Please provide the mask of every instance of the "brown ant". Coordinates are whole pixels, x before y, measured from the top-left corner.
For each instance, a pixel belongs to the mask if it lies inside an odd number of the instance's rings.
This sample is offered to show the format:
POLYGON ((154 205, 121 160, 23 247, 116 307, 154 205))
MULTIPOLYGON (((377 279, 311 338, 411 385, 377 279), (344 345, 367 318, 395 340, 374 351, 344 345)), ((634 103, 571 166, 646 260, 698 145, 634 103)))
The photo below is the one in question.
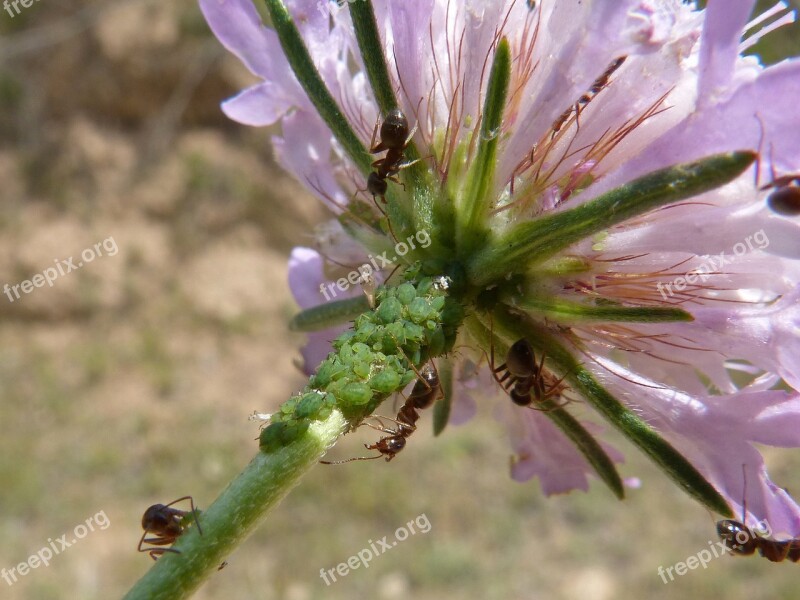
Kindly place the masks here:
POLYGON ((627 58, 627 56, 622 56, 615 59, 607 68, 592 84, 587 92, 582 95, 576 103, 565 110, 556 120, 551 127, 553 137, 559 132, 565 121, 569 118, 573 111, 579 115, 582 109, 591 102, 596 95, 608 84, 611 75, 620 68, 627 58))
POLYGON ((768 197, 766 201, 769 208, 777 214, 784 216, 795 216, 800 215, 800 173, 786 175, 775 179, 773 171, 773 182, 761 187, 760 190, 775 189, 768 197))
POLYGON ((544 352, 537 365, 533 348, 527 339, 521 338, 509 348, 506 358, 506 362, 498 367, 494 368, 494 349, 492 345, 490 364, 493 375, 498 383, 509 395, 512 401, 519 406, 531 406, 534 401, 540 405, 551 397, 560 395, 564 388, 561 384, 564 377, 548 386, 545 377, 544 363, 545 357, 544 352), (500 372, 504 372, 502 376, 498 377, 500 372))
POLYGON ((374 444, 364 446, 369 450, 378 450, 379 455, 367 457, 356 457, 339 461, 319 461, 324 464, 340 464, 358 460, 371 460, 381 458, 383 455, 388 463, 406 446, 406 440, 416 429, 416 423, 420 416, 417 411, 430 407, 436 399, 442 397, 442 393, 439 375, 432 363, 428 363, 421 368, 417 380, 409 396, 398 412, 395 419, 388 419, 396 423, 396 428, 390 428, 383 426, 382 421, 380 426, 366 424, 371 427, 388 435, 374 444))
POLYGON ((405 187, 396 176, 400 170, 416 163, 417 161, 403 163, 404 153, 416 131, 416 127, 410 132, 407 118, 398 107, 389 112, 386 118, 380 127, 380 140, 376 145, 375 140, 378 124, 376 123, 371 142, 370 154, 386 151, 385 156, 373 162, 371 166, 377 168, 369 176, 367 182, 367 190, 375 197, 380 197, 384 203, 388 185, 387 180, 391 180, 405 187))
POLYGON ((796 538, 780 541, 761 537, 741 522, 729 519, 718 521, 716 526, 718 535, 728 550, 737 555, 753 555, 757 549, 761 556, 772 562, 781 562, 786 559, 797 563, 800 559, 800 539, 796 538))
POLYGON ((167 552, 181 553, 176 549, 170 548, 142 548, 143 543, 159 546, 164 546, 173 544, 186 528, 185 521, 187 515, 191 512, 199 532, 202 536, 202 529, 199 522, 198 515, 191 496, 185 496, 166 504, 156 504, 148 507, 142 518, 142 526, 144 531, 138 546, 138 552, 149 552, 150 557, 154 560, 159 556, 167 552), (170 506, 185 500, 189 500, 191 507, 191 511, 184 511, 170 506), (148 538, 144 537, 149 533, 153 533, 156 537, 148 538))
MULTIPOLYGON (((727 549, 734 554, 745 556, 753 555, 757 549, 761 556, 772 562, 782 562, 787 559, 793 562, 800 562, 800 539, 796 538, 780 541, 762 537, 745 525, 746 517, 746 503, 743 499, 742 508, 742 522, 731 519, 719 520, 716 525, 717 533, 727 549)), ((742 465, 743 474, 746 486, 745 465, 742 465)))

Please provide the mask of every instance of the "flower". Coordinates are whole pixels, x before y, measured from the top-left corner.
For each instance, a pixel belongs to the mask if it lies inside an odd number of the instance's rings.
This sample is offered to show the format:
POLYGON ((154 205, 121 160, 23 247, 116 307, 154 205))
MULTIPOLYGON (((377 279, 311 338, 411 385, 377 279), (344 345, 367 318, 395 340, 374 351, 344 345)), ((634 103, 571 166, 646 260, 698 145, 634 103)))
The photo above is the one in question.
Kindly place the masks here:
MULTIPOLYGON (((536 377, 511 379, 510 388, 555 397, 556 407, 501 405, 517 456, 512 471, 516 480, 538 476, 547 494, 587 488, 587 475, 597 470, 612 487, 620 452, 592 441, 600 426, 572 418, 567 400, 586 400, 691 491, 698 480, 680 461, 685 458, 738 513, 745 501, 750 517, 769 520, 775 531, 800 535, 800 506, 770 481, 756 444, 800 447, 800 369, 797 354, 800 325, 800 226, 796 216, 771 212, 765 199, 800 169, 800 115, 793 104, 800 93, 800 60, 793 58, 767 68, 743 53, 765 34, 795 20, 784 1, 749 21, 754 2, 710 2, 707 11, 675 0, 623 2, 430 0, 350 2, 348 11, 324 0, 287 2, 290 20, 279 0, 267 0, 275 29, 265 26, 250 0, 199 0, 215 35, 262 81, 222 104, 226 115, 246 125, 281 125, 273 141, 278 161, 328 207, 336 219, 314 248, 294 252, 289 281, 303 309, 313 303, 313 290, 331 281, 322 264, 353 268, 371 256, 395 251, 421 225, 431 230, 431 248, 413 250, 399 264, 421 261, 423 271, 446 273, 454 279, 453 294, 469 309, 455 363, 454 419, 465 420, 484 397, 500 389, 485 369, 470 368, 524 330, 539 358, 531 368, 536 377), (409 118, 409 144, 391 154, 369 147, 380 139, 377 127, 394 106, 409 118), (755 171, 742 172, 752 158, 741 149, 760 150, 755 171), (295 25, 310 58, 292 44, 295 25), (385 193, 370 184, 370 172, 387 184, 385 193)), ((317 334, 305 355, 309 372, 327 351, 331 333, 317 334)))

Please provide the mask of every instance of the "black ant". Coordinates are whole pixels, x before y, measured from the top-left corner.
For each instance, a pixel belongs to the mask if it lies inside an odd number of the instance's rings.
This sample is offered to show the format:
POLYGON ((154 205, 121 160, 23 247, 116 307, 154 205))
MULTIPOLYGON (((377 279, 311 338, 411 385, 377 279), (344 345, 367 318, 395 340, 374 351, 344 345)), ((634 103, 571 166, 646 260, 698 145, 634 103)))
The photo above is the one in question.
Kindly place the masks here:
POLYGON ((186 528, 185 522, 186 516, 191 512, 199 532, 202 536, 202 530, 199 522, 198 515, 191 496, 185 496, 166 504, 156 504, 149 507, 145 512, 142 518, 142 525, 144 532, 138 546, 138 552, 149 552, 150 557, 154 560, 159 556, 167 552, 181 553, 176 549, 170 548, 142 548, 143 543, 159 546, 164 546, 173 544, 186 528), (191 511, 184 511, 170 506, 185 500, 189 500, 191 507, 191 511), (156 537, 148 538, 144 537, 149 533, 153 533, 156 537))
POLYGON ((773 172, 773 182, 761 187, 760 190, 775 189, 767 198, 766 202, 770 209, 777 214, 784 216, 795 216, 800 215, 800 173, 796 174, 791 174, 776 178, 773 172))
POLYGON ((373 162, 371 166, 375 167, 376 171, 370 173, 367 182, 367 190, 375 197, 380 197, 385 203, 385 195, 388 188, 387 179, 405 186, 396 177, 400 170, 416 163, 417 161, 403 163, 404 153, 416 131, 416 127, 410 132, 407 118, 400 109, 396 108, 389 112, 380 129, 380 140, 376 145, 375 140, 378 125, 376 123, 371 142, 370 154, 386 151, 385 156, 373 162))
POLYGON ((406 446, 406 440, 416 429, 416 423, 420 416, 417 411, 430 407, 436 399, 442 397, 439 375, 432 363, 428 363, 421 368, 419 376, 409 396, 398 412, 395 419, 386 419, 393 421, 397 424, 397 428, 388 428, 382 425, 378 426, 367 424, 371 427, 388 435, 374 444, 364 446, 369 450, 378 450, 379 455, 367 457, 356 457, 339 461, 319 461, 324 464, 339 464, 359 460, 371 460, 381 458, 383 455, 388 463, 406 446))
POLYGON ((543 352, 541 359, 537 365, 533 349, 528 339, 522 338, 514 343, 509 349, 506 358, 506 362, 498 367, 494 368, 494 347, 491 351, 490 365, 493 375, 498 383, 509 395, 512 401, 519 406, 530 406, 535 402, 540 404, 554 396, 558 397, 563 390, 562 382, 564 377, 548 386, 545 377, 544 363, 545 357, 543 352), (498 373, 504 372, 502 377, 498 377, 498 373))
POLYGON ((753 555, 757 549, 761 556, 772 562, 781 562, 786 559, 797 563, 800 559, 800 539, 796 538, 780 541, 761 537, 741 522, 729 519, 718 521, 716 526, 718 535, 725 545, 732 553, 740 555, 753 555))
MULTIPOLYGON (((727 549, 734 554, 745 556, 753 555, 757 549, 761 556, 772 562, 782 562, 787 559, 793 562, 800 562, 800 539, 796 538, 780 541, 762 537, 745 525, 746 517, 746 503, 743 499, 742 508, 742 521, 727 519, 718 521, 716 525, 717 533, 727 549)), ((745 465, 742 465, 743 474, 746 484, 745 465)))

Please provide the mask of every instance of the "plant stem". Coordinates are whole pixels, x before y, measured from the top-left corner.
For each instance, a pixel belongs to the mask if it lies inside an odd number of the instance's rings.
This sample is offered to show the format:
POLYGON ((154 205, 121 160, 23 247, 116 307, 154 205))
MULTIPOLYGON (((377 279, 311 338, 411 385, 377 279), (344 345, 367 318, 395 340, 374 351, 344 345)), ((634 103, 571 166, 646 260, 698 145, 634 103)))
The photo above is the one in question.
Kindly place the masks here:
POLYGON ((327 450, 346 429, 347 424, 341 412, 335 409, 327 419, 314 422, 305 433, 292 443, 269 453, 259 452, 242 472, 200 516, 202 536, 195 526, 188 528, 173 547, 181 553, 166 552, 124 597, 128 600, 186 599, 215 571, 230 552, 250 535, 270 510, 280 502, 327 450))

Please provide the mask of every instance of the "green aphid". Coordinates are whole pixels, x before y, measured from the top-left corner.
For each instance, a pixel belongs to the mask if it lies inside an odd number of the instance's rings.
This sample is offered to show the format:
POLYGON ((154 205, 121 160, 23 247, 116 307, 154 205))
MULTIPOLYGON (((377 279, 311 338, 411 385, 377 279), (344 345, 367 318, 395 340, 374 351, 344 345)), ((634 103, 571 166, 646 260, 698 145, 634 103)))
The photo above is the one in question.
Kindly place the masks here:
POLYGON ((404 337, 407 343, 411 342, 417 344, 422 343, 425 339, 426 333, 423 327, 410 321, 405 321, 403 324, 404 337))
POLYGON ((397 390, 401 382, 401 377, 399 373, 390 368, 386 368, 375 375, 369 380, 369 386, 375 391, 382 394, 388 394, 397 390))
POLYGON ((424 278, 418 283, 416 287, 417 291, 417 296, 423 296, 428 295, 433 287, 433 280, 430 278, 424 278))
POLYGON ((351 344, 348 342, 340 345, 338 349, 337 355, 343 365, 350 368, 353 363, 354 359, 354 355, 351 344))
POLYGON ((310 392, 303 395, 297 404, 295 411, 296 418, 309 418, 316 419, 318 414, 325 404, 326 396, 319 392, 310 392))
POLYGON ((367 383, 355 382, 350 382, 342 387, 338 396, 340 401, 346 406, 361 406, 369 403, 372 398, 372 391, 367 383))
POLYGON ((280 406, 279 410, 281 414, 288 416, 292 415, 295 411, 296 406, 300 398, 296 396, 289 399, 280 406))
POLYGON ((377 309, 377 315, 381 322, 388 324, 393 322, 401 318, 403 310, 403 306, 397 298, 390 297, 383 301, 377 309))
POLYGON ((439 312, 443 309, 446 302, 445 296, 435 296, 430 299, 431 306, 435 311, 439 312))
POLYGON ((415 323, 419 324, 424 322, 429 319, 433 311, 429 302, 426 298, 420 297, 414 299, 408 307, 408 311, 409 319, 415 323))
POLYGON ((350 342, 355 335, 355 332, 351 330, 344 332, 333 341, 332 344, 333 348, 338 351, 342 347, 350 342))
POLYGON ((353 371, 358 378, 362 379, 366 379, 369 377, 371 370, 371 363, 364 361, 357 361, 353 366, 353 371))
POLYGON ((261 435, 259 438, 259 444, 266 453, 277 449, 283 446, 283 440, 284 430, 286 429, 287 423, 271 423, 261 431, 261 435))
POLYGON ((378 326, 371 322, 366 321, 361 323, 356 323, 355 334, 353 339, 357 341, 357 342, 368 343, 372 337, 378 330, 378 326))
POLYGON ((397 288, 396 292, 396 296, 399 301, 404 305, 409 305, 417 296, 417 291, 413 284, 407 282, 402 284, 397 288))
POLYGON ((310 424, 308 420, 302 419, 304 420, 297 420, 290 422, 284 423, 285 426, 280 435, 282 445, 285 446, 293 442, 306 432, 310 424))
POLYGON ((328 358, 322 362, 318 369, 316 374, 310 379, 309 386, 319 389, 324 389, 332 382, 342 377, 347 370, 345 366, 341 364, 336 356, 328 358))

